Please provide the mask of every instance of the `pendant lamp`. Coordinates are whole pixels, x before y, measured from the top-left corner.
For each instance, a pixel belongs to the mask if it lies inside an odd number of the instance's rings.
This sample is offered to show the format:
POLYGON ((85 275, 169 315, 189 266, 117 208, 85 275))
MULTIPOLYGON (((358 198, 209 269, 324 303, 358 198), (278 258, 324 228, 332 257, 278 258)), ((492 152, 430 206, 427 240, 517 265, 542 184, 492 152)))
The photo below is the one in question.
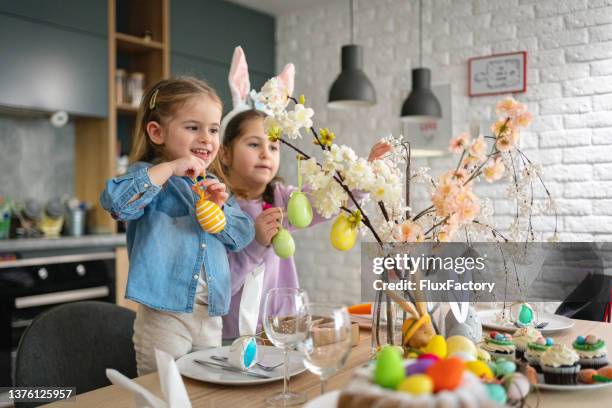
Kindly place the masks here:
POLYGON ((332 85, 329 92, 328 103, 328 107, 333 108, 346 109, 358 107, 370 107, 376 104, 376 93, 372 84, 363 71, 363 48, 359 45, 354 44, 353 19, 353 0, 350 0, 350 26, 351 44, 342 46, 341 53, 341 72, 332 85))
POLYGON ((424 68, 422 62, 422 17, 423 11, 422 0, 419 0, 419 63, 420 67, 412 70, 412 90, 407 98, 404 102, 401 111, 401 121, 408 123, 423 123, 442 118, 441 106, 438 100, 431 90, 431 72, 428 68, 424 68))

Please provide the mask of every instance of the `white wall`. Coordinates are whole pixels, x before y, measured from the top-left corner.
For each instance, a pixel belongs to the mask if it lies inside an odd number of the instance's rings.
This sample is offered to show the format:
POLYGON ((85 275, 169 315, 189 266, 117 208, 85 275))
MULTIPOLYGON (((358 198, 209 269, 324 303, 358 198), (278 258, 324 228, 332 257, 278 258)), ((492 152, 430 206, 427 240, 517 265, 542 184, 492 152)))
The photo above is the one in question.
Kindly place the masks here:
MULTIPOLYGON (((467 129, 471 120, 491 120, 498 97, 467 97, 467 61, 469 57, 524 50, 528 52, 528 91, 514 96, 527 104, 536 117, 529 132, 523 132, 522 145, 530 157, 544 165, 546 183, 558 202, 560 239, 564 241, 612 241, 612 0, 424 0, 424 65, 432 69, 433 83, 452 83, 453 135, 467 129)), ((360 155, 366 155, 370 145, 383 135, 400 133, 399 114, 402 103, 411 87, 411 68, 418 65, 418 0, 355 0, 356 42, 365 48, 365 71, 377 89, 378 103, 374 108, 349 111, 333 111, 326 108, 327 93, 340 68, 340 47, 349 41, 348 0, 345 0, 277 17, 277 67, 293 61, 296 65, 296 94, 306 94, 308 104, 315 109, 315 126, 328 126, 336 132, 337 142, 352 145, 360 155)), ((302 286, 308 290, 313 300, 353 302, 359 299, 359 248, 343 253, 333 250, 328 241, 330 223, 295 233, 297 248, 296 258, 302 286)), ((511 218, 511 209, 504 198, 504 187, 487 186, 478 190, 479 194, 494 199, 498 224, 507 225, 511 218)), ((296 183, 294 154, 285 149, 281 171, 289 183, 296 183)), ((552 232, 553 217, 535 217, 535 228, 542 232, 552 232)), ((419 165, 429 165, 436 174, 451 165, 449 159, 433 159, 419 165)), ((309 140, 300 144, 312 151, 309 140)))

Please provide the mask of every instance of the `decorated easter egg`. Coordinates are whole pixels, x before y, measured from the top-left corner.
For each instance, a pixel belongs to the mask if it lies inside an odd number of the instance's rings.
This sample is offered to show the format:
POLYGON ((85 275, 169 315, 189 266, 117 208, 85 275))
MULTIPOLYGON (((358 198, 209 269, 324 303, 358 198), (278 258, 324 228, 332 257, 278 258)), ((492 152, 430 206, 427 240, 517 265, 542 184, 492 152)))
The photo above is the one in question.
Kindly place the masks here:
POLYGON ((427 345, 423 348, 423 352, 433 354, 441 358, 445 358, 447 354, 447 346, 446 341, 443 336, 439 335, 434 335, 431 339, 427 345))
POLYGON ((223 230, 226 224, 226 218, 224 213, 218 205, 210 200, 200 199, 196 205, 196 217, 202 229, 207 232, 213 234, 219 233, 223 230))
POLYGON ((507 401, 507 397, 505 389, 499 384, 490 383, 492 384, 485 384, 486 390, 488 395, 490 399, 501 404, 505 404, 507 401))
POLYGON ((578 336, 577 336, 576 340, 577 344, 581 345, 585 344, 585 337, 580 335, 578 336))
POLYGON ((594 335, 591 334, 586 336, 585 341, 586 344, 593 345, 597 343, 597 337, 594 335))
POLYGON ((469 338, 462 336, 455 335, 457 336, 451 336, 446 339, 447 349, 448 356, 458 352, 462 352, 472 356, 474 358, 476 358, 477 354, 476 346, 469 338))
POLYGON ((485 362, 487 362, 491 361, 491 357, 489 353, 485 350, 480 348, 477 348, 477 360, 485 362))
POLYGON ((437 392, 443 390, 454 390, 461 382, 465 368, 465 364, 460 358, 452 357, 447 359, 441 360, 433 364, 427 369, 426 374, 432 379, 434 386, 434 391, 437 392))
POLYGON ((290 257, 294 255, 295 249, 295 244, 293 239, 289 231, 281 227, 272 240, 272 244, 275 254, 281 258, 285 259, 290 257))
POLYGON ((427 394, 431 394, 433 390, 434 385, 432 379, 428 376, 424 374, 416 374, 406 378, 400 382, 397 388, 398 391, 404 392, 415 395, 427 394))
POLYGON ((498 377, 514 373, 516 370, 516 365, 514 362, 506 360, 501 359, 496 361, 495 366, 495 373, 498 377))
POLYGON ((579 382, 587 384, 594 384, 593 375, 597 375, 597 371, 593 369, 582 369, 584 370, 580 370, 578 374, 578 378, 579 382))
POLYGON ((466 352, 459 351, 461 352, 457 352, 447 355, 450 357, 457 357, 461 359, 465 362, 471 361, 475 361, 477 359, 473 355, 466 352))
POLYGON ((426 372, 427 368, 428 368, 433 364, 435 363, 435 360, 429 359, 421 359, 423 360, 418 360, 413 363, 405 367, 406 376, 409 376, 415 374, 421 374, 426 372))
POLYGON ((534 313, 533 310, 529 304, 523 303, 521 306, 518 318, 518 322, 516 322, 520 325, 528 325, 532 323, 534 317, 534 313))
POLYGON ((440 358, 438 355, 430 353, 423 353, 418 356, 419 361, 420 360, 427 359, 433 360, 434 362, 440 360, 440 358))
POLYGON ((481 361, 470 361, 465 363, 466 369, 473 373, 475 375, 480 378, 484 378, 489 380, 494 378, 493 372, 489 366, 485 363, 481 361))
POLYGON ((520 373, 515 373, 505 379, 504 383, 508 400, 512 401, 516 401, 521 400, 526 397, 529 393, 531 388, 530 382, 527 377, 520 373))
POLYGON ((311 205, 305 193, 296 191, 291 194, 291 195, 287 205, 287 213, 289 222, 294 226, 298 228, 305 228, 311 224, 313 217, 313 213, 311 205))
POLYGON ((405 373, 401 353, 399 353, 397 349, 393 347, 383 347, 378 353, 374 373, 374 380, 376 384, 386 388, 395 389, 398 385, 405 377, 405 373))
POLYGON ((358 230, 358 228, 353 226, 349 221, 348 216, 342 212, 334 223, 330 232, 330 240, 333 247, 339 250, 344 251, 350 250, 354 245, 356 241, 358 230))

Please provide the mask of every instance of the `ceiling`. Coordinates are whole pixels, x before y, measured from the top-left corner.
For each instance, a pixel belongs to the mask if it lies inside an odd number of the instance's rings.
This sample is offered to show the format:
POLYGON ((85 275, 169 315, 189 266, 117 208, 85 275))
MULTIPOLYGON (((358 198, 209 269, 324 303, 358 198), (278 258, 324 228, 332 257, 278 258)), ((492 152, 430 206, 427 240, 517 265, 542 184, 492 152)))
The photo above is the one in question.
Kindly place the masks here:
MULTIPOLYGON (((277 16, 298 10, 311 8, 315 6, 329 3, 331 0, 225 0, 233 3, 262 12, 272 15, 277 16)), ((334 1, 340 1, 338 0, 332 0, 334 1)))

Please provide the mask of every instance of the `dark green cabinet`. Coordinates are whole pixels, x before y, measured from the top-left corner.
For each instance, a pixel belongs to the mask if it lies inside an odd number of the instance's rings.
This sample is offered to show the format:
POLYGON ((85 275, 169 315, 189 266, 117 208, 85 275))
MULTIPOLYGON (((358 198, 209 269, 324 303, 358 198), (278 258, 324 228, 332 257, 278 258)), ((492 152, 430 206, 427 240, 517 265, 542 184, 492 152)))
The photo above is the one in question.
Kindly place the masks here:
POLYGON ((275 72, 275 17, 227 2, 218 0, 170 0, 170 15, 171 68, 173 75, 182 74, 190 74, 206 80, 218 91, 225 104, 224 112, 231 109, 231 100, 227 78, 234 48, 241 44, 246 54, 253 89, 258 89, 275 72))
POLYGON ((108 5, 107 0, 0 0, 0 13, 12 15, 28 19, 35 22, 40 22, 58 26, 59 27, 83 31, 103 36, 107 36, 107 13, 108 5))
POLYGON ((97 117, 105 117, 108 113, 108 69, 107 65, 108 45, 106 37, 71 31, 44 24, 33 22, 9 15, 0 14, 0 57, 2 73, 0 77, 0 105, 12 107, 47 111, 64 110, 77 115, 97 117))

